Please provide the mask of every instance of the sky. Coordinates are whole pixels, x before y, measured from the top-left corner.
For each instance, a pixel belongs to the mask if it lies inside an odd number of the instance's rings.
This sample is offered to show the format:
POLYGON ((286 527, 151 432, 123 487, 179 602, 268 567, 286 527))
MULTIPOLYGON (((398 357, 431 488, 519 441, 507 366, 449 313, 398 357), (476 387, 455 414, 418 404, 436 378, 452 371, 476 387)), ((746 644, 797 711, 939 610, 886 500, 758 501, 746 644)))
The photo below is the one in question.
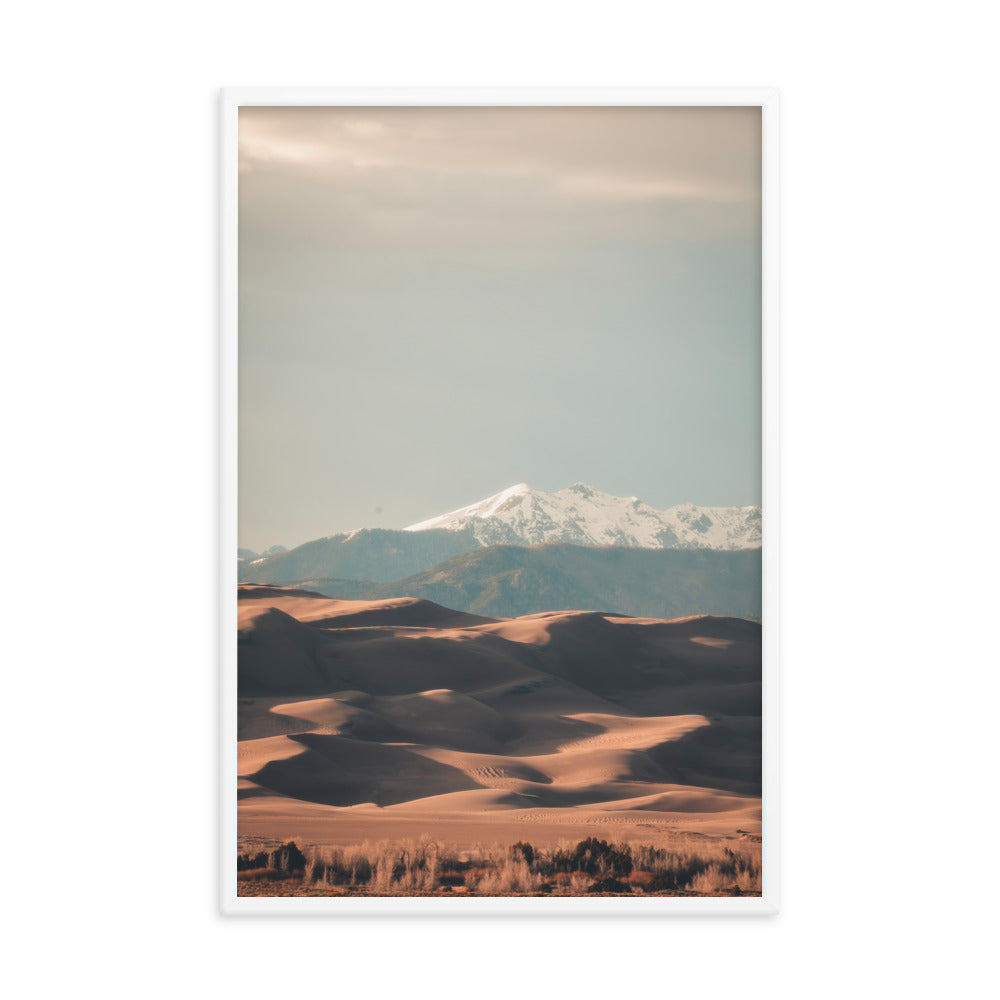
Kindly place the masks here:
POLYGON ((520 481, 547 492, 580 482, 662 508, 678 503, 743 505, 761 502, 761 341, 760 112, 758 108, 448 108, 271 107, 240 109, 239 134, 239 545, 258 551, 364 527, 399 528, 475 502, 520 481))

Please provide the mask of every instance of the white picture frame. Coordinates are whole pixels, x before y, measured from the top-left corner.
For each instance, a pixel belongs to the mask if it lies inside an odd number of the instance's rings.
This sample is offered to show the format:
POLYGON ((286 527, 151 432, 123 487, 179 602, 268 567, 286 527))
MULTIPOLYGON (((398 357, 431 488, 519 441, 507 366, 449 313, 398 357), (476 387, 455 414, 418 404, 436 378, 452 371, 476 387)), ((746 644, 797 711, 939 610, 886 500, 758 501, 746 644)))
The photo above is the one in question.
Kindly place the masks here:
POLYGON ((221 912, 226 915, 423 916, 507 915, 512 916, 658 916, 727 915, 762 916, 778 913, 780 895, 778 581, 780 533, 778 264, 779 258, 778 93, 770 88, 526 88, 366 87, 358 88, 232 87, 221 92, 220 263, 220 442, 219 601, 220 669, 219 772, 219 887, 221 912), (382 897, 242 897, 236 891, 237 656, 236 599, 238 412, 238 112, 242 106, 607 106, 760 106, 762 113, 762 324, 763 698, 763 748, 762 805, 763 890, 760 897, 382 897))

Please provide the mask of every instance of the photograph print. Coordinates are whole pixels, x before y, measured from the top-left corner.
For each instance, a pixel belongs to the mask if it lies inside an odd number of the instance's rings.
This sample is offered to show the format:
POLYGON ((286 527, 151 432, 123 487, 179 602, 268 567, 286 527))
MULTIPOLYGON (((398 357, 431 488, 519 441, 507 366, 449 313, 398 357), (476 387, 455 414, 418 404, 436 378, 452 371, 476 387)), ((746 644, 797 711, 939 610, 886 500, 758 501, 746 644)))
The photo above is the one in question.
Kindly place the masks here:
POLYGON ((764 898, 774 862, 764 824, 762 430, 762 104, 549 105, 259 104, 233 99, 230 233, 235 488, 236 588, 224 594, 224 627, 233 649, 224 713, 225 759, 223 892, 234 898, 323 897, 350 911, 363 898, 446 900, 449 914, 479 898, 570 899, 584 912, 594 899, 629 899, 630 912, 764 898))

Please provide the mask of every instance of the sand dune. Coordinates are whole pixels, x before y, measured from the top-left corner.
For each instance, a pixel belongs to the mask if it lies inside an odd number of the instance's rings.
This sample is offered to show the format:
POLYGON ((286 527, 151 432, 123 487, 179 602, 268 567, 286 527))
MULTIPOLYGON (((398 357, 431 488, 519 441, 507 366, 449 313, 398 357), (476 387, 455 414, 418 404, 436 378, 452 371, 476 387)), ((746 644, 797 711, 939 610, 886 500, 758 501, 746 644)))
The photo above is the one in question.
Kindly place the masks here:
POLYGON ((760 626, 743 620, 701 617, 664 621, 573 610, 500 621, 462 614, 423 600, 340 601, 302 590, 244 584, 239 589, 239 830, 241 837, 299 837, 307 842, 333 844, 431 834, 462 842, 531 838, 539 841, 595 835, 652 842, 686 832, 728 836, 760 830, 760 626))
POLYGON ((426 627, 461 627, 492 623, 495 619, 452 610, 427 600, 405 597, 375 601, 334 600, 312 591, 288 589, 264 585, 243 584, 239 588, 241 609, 258 604, 277 608, 301 621, 328 627, 347 628, 367 625, 374 626, 392 625, 426 627))

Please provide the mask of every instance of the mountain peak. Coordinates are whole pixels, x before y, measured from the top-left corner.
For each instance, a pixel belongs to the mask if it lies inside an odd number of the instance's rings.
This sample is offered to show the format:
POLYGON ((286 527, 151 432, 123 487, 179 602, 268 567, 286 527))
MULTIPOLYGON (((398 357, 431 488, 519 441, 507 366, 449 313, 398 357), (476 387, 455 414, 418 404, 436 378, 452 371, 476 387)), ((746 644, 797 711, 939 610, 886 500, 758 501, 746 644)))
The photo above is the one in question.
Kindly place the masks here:
POLYGON ((701 507, 685 503, 659 512, 634 496, 625 498, 606 493, 580 481, 555 493, 545 493, 520 482, 478 502, 407 527, 406 531, 470 529, 480 545, 529 545, 552 542, 592 546, 612 546, 642 548, 690 548, 733 549, 755 548, 761 546, 761 513, 759 507, 701 507))

